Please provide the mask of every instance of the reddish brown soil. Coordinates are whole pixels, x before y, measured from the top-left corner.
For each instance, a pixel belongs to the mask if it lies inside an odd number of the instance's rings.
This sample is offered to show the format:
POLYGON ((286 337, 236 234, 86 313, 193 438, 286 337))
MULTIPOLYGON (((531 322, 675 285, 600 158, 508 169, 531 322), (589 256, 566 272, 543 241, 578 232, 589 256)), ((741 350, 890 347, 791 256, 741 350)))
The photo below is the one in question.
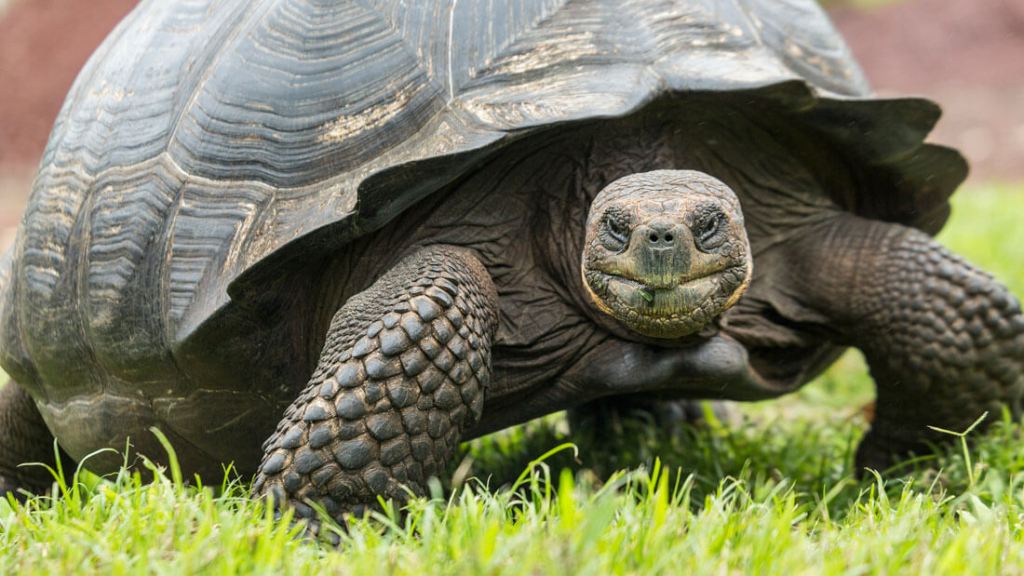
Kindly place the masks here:
POLYGON ((876 87, 903 92, 912 92, 939 85, 981 85, 995 87, 1017 87, 1024 82, 1024 0, 912 0, 868 10, 837 8, 832 11, 833 20, 850 43, 858 59, 868 72, 876 87))
MULTIPOLYGON (((881 95, 926 95, 942 103, 947 113, 933 139, 962 148, 973 164, 973 179, 1024 179, 1024 0, 905 0, 894 5, 866 11, 840 7, 833 9, 833 17, 881 95)), ((0 15, 0 250, 9 243, 29 187, 30 176, 47 140, 48 133, 65 95, 80 67, 117 21, 135 5, 137 0, 18 0, 0 15)))
POLYGON ((925 95, 941 103, 946 113, 932 139, 961 148, 972 163, 972 179, 1018 180, 1024 177, 1024 0, 909 0, 873 10, 834 9, 833 18, 879 93, 883 95, 925 95))
POLYGON ((52 125, 66 94, 78 72, 88 57, 112 28, 138 2, 134 0, 17 0, 0 14, 0 252, 13 240, 13 232, 22 211, 34 168, 43 150, 52 125))
POLYGON ((136 4, 138 0, 21 0, 15 2, 0 18, 0 115, 0 164, 36 163, 44 147, 53 121, 74 79, 88 57, 118 21, 136 4))

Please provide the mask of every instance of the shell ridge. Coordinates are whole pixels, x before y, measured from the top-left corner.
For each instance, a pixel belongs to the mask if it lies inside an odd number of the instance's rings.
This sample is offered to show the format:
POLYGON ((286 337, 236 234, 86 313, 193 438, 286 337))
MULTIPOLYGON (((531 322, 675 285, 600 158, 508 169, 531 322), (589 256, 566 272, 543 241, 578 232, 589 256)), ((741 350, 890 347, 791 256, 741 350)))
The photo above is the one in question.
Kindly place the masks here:
MULTIPOLYGON (((836 35, 812 0, 734 0, 715 12, 713 3, 696 0, 663 3, 564 1, 399 3, 366 1, 325 3, 226 0, 208 14, 208 28, 188 28, 175 39, 181 73, 131 103, 146 109, 129 118, 133 133, 118 129, 118 91, 68 100, 61 138, 55 136, 38 185, 55 191, 30 209, 25 228, 34 239, 63 237, 69 215, 87 219, 96 236, 71 241, 104 265, 94 273, 101 290, 115 290, 145 240, 125 240, 101 222, 108 199, 96 197, 85 215, 76 204, 102 183, 163 167, 179 181, 146 261, 160 267, 160 281, 148 287, 160 301, 163 345, 173 348, 235 298, 245 298, 247 284, 286 259, 299 244, 334 248, 371 231, 512 142, 552 126, 628 115, 657 99, 738 92, 773 103, 830 138, 865 170, 877 171, 881 188, 897 190, 890 180, 929 164, 910 160, 938 152, 923 146, 919 126, 925 106, 892 128, 897 144, 876 135, 860 143, 843 132, 843 118, 868 125, 893 116, 860 92, 856 78, 832 77, 790 63, 774 36, 767 39, 753 21, 766 11, 812 15, 809 32, 795 42, 837 71, 853 65, 840 40, 801 45, 802 41, 836 35), (146 113, 168 118, 166 130, 147 129, 146 113), (616 25, 616 15, 629 19, 629 30, 616 25)), ((38 241, 19 260, 18 278, 28 278, 42 295, 54 285, 53 273, 63 265, 58 243, 38 241)), ((147 25, 156 26, 199 5, 168 7, 154 0, 144 3, 105 50, 121 49, 135 28, 144 12, 147 25)), ((137 86, 150 87, 143 79, 156 58, 120 58, 137 86)), ((958 176, 950 170, 920 198, 938 199, 958 176)), ((165 201, 155 196, 135 199, 143 213, 165 201)), ((131 222, 111 207, 110 221, 143 227, 144 222, 131 222)), ((23 318, 35 314, 32 299, 20 297, 23 318)), ((80 91, 102 88, 82 79, 80 91)))

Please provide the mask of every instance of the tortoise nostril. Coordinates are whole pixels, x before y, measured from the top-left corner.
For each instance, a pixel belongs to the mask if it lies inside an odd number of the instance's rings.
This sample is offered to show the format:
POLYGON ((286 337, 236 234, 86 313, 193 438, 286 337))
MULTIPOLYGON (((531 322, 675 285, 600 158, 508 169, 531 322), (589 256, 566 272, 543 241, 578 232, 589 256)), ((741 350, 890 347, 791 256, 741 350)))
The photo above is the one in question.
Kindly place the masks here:
POLYGON ((683 237, 680 235, 683 224, 669 219, 659 219, 646 224, 643 238, 647 238, 649 245, 653 245, 659 247, 664 248, 674 244, 675 239, 683 237))

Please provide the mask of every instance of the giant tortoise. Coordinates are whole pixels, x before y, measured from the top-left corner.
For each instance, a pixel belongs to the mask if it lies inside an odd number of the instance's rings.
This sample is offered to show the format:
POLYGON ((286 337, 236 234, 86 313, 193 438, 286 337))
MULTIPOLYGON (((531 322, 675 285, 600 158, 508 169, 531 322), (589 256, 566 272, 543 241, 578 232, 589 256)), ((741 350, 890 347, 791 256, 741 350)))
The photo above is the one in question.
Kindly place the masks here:
MULTIPOLYGON (((759 400, 790 393, 824 370, 847 346, 863 350, 878 389, 876 417, 856 455, 858 467, 883 468, 935 438, 927 425, 958 428, 1007 403, 1015 410, 1023 388, 1024 318, 1008 290, 931 239, 949 216, 948 197, 966 176, 966 163, 955 150, 923 142, 940 110, 926 99, 876 99, 841 39, 813 0, 433 0, 198 0, 187 2, 145 0, 114 31, 79 75, 56 122, 13 249, 0 264, 0 365, 14 380, 0 391, 0 490, 44 490, 49 478, 21 462, 52 459, 54 437, 69 464, 106 447, 163 455, 151 427, 170 438, 186 474, 218 479, 227 463, 255 479, 255 491, 310 517, 317 504, 338 519, 383 498, 423 492, 428 477, 443 472, 459 442, 555 411, 628 397, 667 403, 699 399, 759 400)), ((116 468, 122 458, 99 453, 84 464, 100 474, 116 468)))

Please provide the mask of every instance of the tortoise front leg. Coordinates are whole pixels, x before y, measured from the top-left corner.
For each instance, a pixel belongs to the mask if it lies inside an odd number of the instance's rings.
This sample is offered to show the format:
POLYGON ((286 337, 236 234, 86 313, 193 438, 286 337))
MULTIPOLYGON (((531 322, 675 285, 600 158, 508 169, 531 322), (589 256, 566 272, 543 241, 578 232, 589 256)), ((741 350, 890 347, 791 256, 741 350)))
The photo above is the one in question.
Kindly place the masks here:
POLYGON ((949 438, 928 426, 961 431, 988 410, 992 422, 1005 404, 1018 414, 1024 385, 1024 320, 1018 302, 1000 283, 935 242, 926 234, 901 226, 845 216, 835 225, 826 227, 801 242, 795 273, 802 283, 792 296, 834 320, 839 342, 860 347, 866 358, 877 388, 877 407, 873 426, 857 450, 856 467, 884 470, 899 456, 926 449, 926 443, 949 438))
POLYGON ((592 349, 554 381, 508 397, 489 400, 486 419, 468 433, 469 437, 476 437, 562 410, 572 410, 585 414, 590 406, 614 404, 625 410, 627 403, 651 405, 658 402, 670 403, 687 398, 753 400, 775 397, 783 392, 763 381, 750 369, 747 352, 743 345, 725 334, 719 334, 684 347, 665 347, 610 338, 592 349))
POLYGON ((276 505, 289 504, 301 518, 315 516, 308 502, 318 504, 341 523, 346 512, 359 514, 382 497, 402 501, 410 494, 424 494, 428 478, 443 471, 456 450, 463 431, 479 420, 490 375, 490 347, 497 323, 497 295, 487 271, 468 250, 444 246, 424 247, 406 258, 366 290, 351 298, 334 316, 318 367, 306 388, 286 412, 275 433, 264 443, 265 453, 256 478, 254 493, 271 495, 276 505))

